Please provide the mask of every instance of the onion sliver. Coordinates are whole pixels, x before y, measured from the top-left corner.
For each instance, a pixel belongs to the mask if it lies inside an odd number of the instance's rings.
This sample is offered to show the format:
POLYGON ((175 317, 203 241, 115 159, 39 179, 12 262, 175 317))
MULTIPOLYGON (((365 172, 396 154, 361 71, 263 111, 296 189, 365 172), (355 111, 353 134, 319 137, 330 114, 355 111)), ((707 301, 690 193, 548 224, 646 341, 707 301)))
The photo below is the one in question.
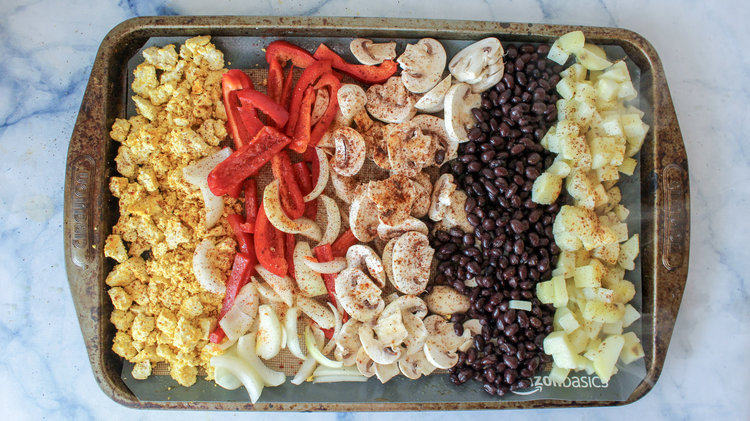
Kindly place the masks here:
POLYGON ((312 191, 303 198, 305 202, 311 201, 318 197, 324 190, 327 184, 329 176, 329 165, 327 157, 324 151, 319 148, 315 148, 316 153, 319 164, 319 175, 315 185, 312 191))
POLYGON ((328 305, 333 313, 335 318, 334 331, 330 340, 323 349, 323 355, 330 353, 336 345, 338 338, 340 332, 342 327, 342 318, 340 313, 336 307, 331 302, 327 302, 328 305))
POLYGON ((292 279, 287 276, 281 277, 270 272, 261 265, 256 265, 256 271, 271 287, 281 298, 288 307, 293 305, 294 296, 293 296, 295 289, 292 279))
POLYGON ((307 266, 316 272, 323 274, 332 274, 340 272, 347 267, 347 263, 345 258, 341 257, 338 257, 333 260, 328 262, 318 262, 305 259, 304 262, 307 266))
POLYGON ((325 383, 348 382, 367 382, 368 378, 360 374, 354 376, 321 376, 317 377, 317 376, 313 378, 313 383, 325 383))
POLYGON ((238 378, 232 374, 232 373, 229 369, 222 367, 215 367, 214 376, 214 380, 216 384, 225 389, 230 390, 234 390, 243 385, 238 378))
POLYGON ((362 376, 357 367, 355 366, 351 366, 338 368, 334 368, 323 366, 318 366, 315 370, 312 375, 316 377, 321 376, 362 376))
POLYGON ((314 343, 313 335, 308 325, 305 331, 305 340, 306 346, 308 350, 309 355, 322 365, 333 368, 339 368, 343 366, 343 363, 339 361, 335 361, 331 360, 324 356, 314 343))
POLYGON ((224 294, 226 290, 220 271, 213 266, 212 262, 208 259, 207 254, 214 246, 213 242, 208 239, 204 239, 196 248, 193 257, 193 271, 197 280, 206 291, 217 294, 224 294))
POLYGON ((183 176, 187 182, 192 184, 200 189, 203 196, 206 213, 206 228, 211 228, 216 224, 222 215, 224 206, 222 197, 214 195, 209 189, 207 181, 208 174, 221 162, 230 156, 232 152, 230 148, 225 148, 209 156, 194 162, 183 168, 183 176))
POLYGON ((307 258, 312 258, 312 252, 307 242, 301 241, 295 245, 293 256, 295 268, 295 276, 297 284, 302 293, 310 297, 314 297, 327 294, 327 290, 324 282, 320 274, 316 272, 306 265, 307 258))
POLYGON ((277 386, 283 384, 286 379, 285 373, 272 370, 263 363, 255 352, 256 335, 253 333, 242 336, 238 341, 237 346, 238 355, 249 365, 250 365, 261 378, 266 386, 277 386))
POLYGON ((290 219, 284 212, 282 208, 279 196, 279 180, 274 180, 265 187, 263 198, 263 205, 269 221, 275 228, 285 233, 296 234, 300 234, 309 238, 315 241, 319 241, 322 236, 319 226, 313 221, 307 218, 301 217, 295 220, 290 219))
POLYGON ((318 245, 327 244, 332 244, 338 237, 341 225, 341 215, 337 204, 333 199, 325 195, 321 195, 320 198, 322 200, 326 210, 327 224, 325 232, 318 245))
POLYGON ((225 333, 227 337, 232 343, 244 334, 251 328, 255 318, 248 315, 241 311, 238 306, 233 306, 222 318, 219 322, 220 326, 225 333))
POLYGON ((335 325, 335 316, 323 305, 315 299, 300 295, 297 298, 297 307, 314 322, 324 329, 332 329, 335 325))
POLYGON ((240 358, 236 356, 228 354, 224 354, 211 358, 211 364, 215 367, 220 367, 226 369, 240 381, 245 387, 252 403, 256 403, 260 396, 264 387, 263 381, 257 373, 247 364, 240 358))
POLYGON ((301 366, 299 370, 295 376, 291 381, 292 384, 298 385, 302 384, 305 380, 311 376, 315 369, 318 363, 314 358, 307 357, 301 366))
POLYGON ((296 357, 304 360, 305 356, 302 351, 300 345, 297 331, 298 309, 295 307, 290 307, 285 314, 284 327, 287 338, 287 349, 296 357))

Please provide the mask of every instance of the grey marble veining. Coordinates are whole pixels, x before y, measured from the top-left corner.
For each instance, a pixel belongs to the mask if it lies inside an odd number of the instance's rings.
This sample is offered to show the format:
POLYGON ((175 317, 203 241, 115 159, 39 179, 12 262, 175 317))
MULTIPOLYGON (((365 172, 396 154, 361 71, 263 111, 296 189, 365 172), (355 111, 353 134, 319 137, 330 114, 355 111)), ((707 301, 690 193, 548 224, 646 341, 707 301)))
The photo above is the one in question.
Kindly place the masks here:
MULTIPOLYGON (((162 14, 214 14, 376 16, 495 20, 616 26, 638 31, 654 44, 663 61, 689 157, 692 191, 692 238, 689 279, 662 376, 651 393, 635 404, 619 408, 572 410, 511 411, 502 413, 464 412, 449 414, 455 420, 505 416, 535 419, 750 419, 750 371, 745 360, 750 344, 750 299, 747 273, 750 250, 746 236, 750 233, 749 210, 750 153, 748 107, 750 100, 749 56, 745 53, 750 36, 746 21, 750 8, 746 2, 573 0, 524 2, 507 0, 493 1, 402 0, 387 4, 351 0, 185 1, 151 2, 147 1, 7 0, 0 2, 0 157, 0 347, 0 406, 5 419, 235 419, 241 416, 280 419, 288 415, 135 411, 120 406, 106 398, 93 381, 63 268, 62 237, 63 179, 68 142, 96 51, 104 35, 115 25, 132 16, 162 14)), ((296 416, 319 420, 355 420, 382 419, 384 414, 302 414, 296 416)), ((388 414, 389 419, 411 419, 414 414, 388 414)), ((438 418, 446 414, 425 413, 426 418, 438 418)))

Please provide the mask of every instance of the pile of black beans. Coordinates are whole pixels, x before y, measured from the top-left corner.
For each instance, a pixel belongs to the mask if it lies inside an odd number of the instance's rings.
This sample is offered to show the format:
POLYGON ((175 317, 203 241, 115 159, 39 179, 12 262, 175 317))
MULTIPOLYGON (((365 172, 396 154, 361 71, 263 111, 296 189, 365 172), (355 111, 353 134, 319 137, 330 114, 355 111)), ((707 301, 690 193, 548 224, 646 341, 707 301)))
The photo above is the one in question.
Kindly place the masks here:
POLYGON ((483 94, 481 107, 472 111, 479 123, 468 133, 470 141, 460 145, 458 158, 442 167, 442 171, 453 173, 458 186, 469 195, 465 207, 468 220, 475 229, 474 233, 466 233, 458 228, 436 232, 431 239, 439 266, 435 283, 449 285, 470 297, 471 307, 467 313, 452 315, 456 334, 463 334, 462 322, 470 318, 479 319, 483 332, 475 336, 472 348, 459 354, 458 364, 450 370, 450 380, 459 386, 472 378, 480 382, 488 394, 501 396, 511 391, 531 387, 530 378, 551 358, 543 352, 542 341, 552 330, 554 307, 542 304, 535 296, 536 283, 549 279, 560 250, 554 243, 552 227, 559 205, 536 205, 530 198, 534 181, 555 159, 538 143, 557 118, 556 102, 559 98, 555 90, 562 67, 546 60, 549 46, 520 45, 506 48, 506 71, 501 81, 483 94), (510 300, 526 300, 532 303, 532 311, 510 309, 510 300), (468 286, 464 283, 473 277, 477 286, 468 286))

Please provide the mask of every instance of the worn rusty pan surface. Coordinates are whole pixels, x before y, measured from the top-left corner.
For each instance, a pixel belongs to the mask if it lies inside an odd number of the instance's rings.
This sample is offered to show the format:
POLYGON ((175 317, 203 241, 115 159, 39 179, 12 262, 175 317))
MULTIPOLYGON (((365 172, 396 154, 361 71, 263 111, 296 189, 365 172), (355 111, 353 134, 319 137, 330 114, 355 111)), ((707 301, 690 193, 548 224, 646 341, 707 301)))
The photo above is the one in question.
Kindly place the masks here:
POLYGON ((650 391, 661 373, 686 281, 689 245, 689 186, 687 157, 674 108, 660 60, 652 45, 640 35, 625 29, 573 26, 490 22, 377 18, 221 17, 147 17, 128 20, 114 28, 103 40, 97 54, 69 146, 66 171, 64 225, 64 244, 67 274, 80 325, 96 381, 107 396, 126 406, 144 408, 184 409, 325 411, 378 410, 439 410, 568 407, 619 405, 634 402, 650 391), (485 401, 459 402, 446 395, 445 401, 421 403, 395 402, 342 402, 266 403, 172 401, 142 401, 137 399, 121 378, 122 360, 110 350, 115 330, 109 321, 112 305, 106 293, 104 280, 110 268, 102 253, 106 237, 117 218, 117 211, 107 187, 109 177, 113 175, 116 149, 108 134, 114 118, 126 116, 127 62, 151 37, 182 37, 206 34, 214 36, 283 37, 339 37, 471 39, 495 36, 506 42, 550 42, 564 33, 579 29, 584 31, 588 40, 594 43, 620 46, 641 71, 639 91, 651 108, 648 118, 651 130, 640 153, 641 211, 643 347, 645 351, 646 377, 625 401, 570 401, 552 400, 506 401, 489 398, 485 401))

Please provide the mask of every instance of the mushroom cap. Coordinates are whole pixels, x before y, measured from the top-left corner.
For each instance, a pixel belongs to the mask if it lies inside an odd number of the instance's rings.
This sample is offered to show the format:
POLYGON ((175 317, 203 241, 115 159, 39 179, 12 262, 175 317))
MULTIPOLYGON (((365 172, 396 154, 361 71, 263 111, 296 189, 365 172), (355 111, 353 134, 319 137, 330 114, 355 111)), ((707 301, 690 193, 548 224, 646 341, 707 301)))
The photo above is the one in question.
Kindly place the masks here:
POLYGON ((372 241, 377 234, 377 227, 380 222, 378 218, 378 207, 375 202, 371 199, 369 192, 369 187, 365 187, 355 196, 351 203, 349 215, 349 223, 353 234, 359 241, 366 242, 372 241))
POLYGON ((392 59, 396 57, 396 42, 394 41, 386 43, 375 43, 369 39, 357 38, 350 42, 350 50, 357 60, 364 65, 377 65, 388 59, 392 59))
POLYGON ((393 265, 393 275, 392 283, 397 290, 405 294, 412 294, 417 295, 424 291, 429 279, 430 269, 434 250, 430 245, 427 235, 412 231, 404 234, 397 239, 393 247, 392 257, 393 265))
POLYGON ((471 127, 475 124, 476 120, 471 111, 474 108, 478 108, 481 104, 481 95, 471 92, 471 86, 466 83, 458 83, 450 88, 445 98, 445 105, 444 112, 446 131, 450 139, 456 142, 460 143, 468 141, 468 132, 467 128, 471 127))
POLYGON ((453 77, 462 82, 473 83, 479 82, 483 70, 487 67, 501 60, 504 52, 501 42, 497 38, 489 37, 471 44, 460 51, 452 58, 448 65, 448 68, 453 77))
POLYGON ((409 217, 402 223, 396 226, 392 226, 382 223, 379 224, 377 230, 379 238, 387 241, 400 236, 409 231, 416 231, 428 235, 429 231, 427 225, 419 219, 413 217, 409 217))
POLYGON ((394 362, 389 364, 375 364, 375 373, 377 377, 381 382, 381 383, 385 383, 391 379, 399 374, 399 368, 397 362, 394 362))
POLYGON ((364 323, 359 329, 359 336, 362 344, 362 348, 372 361, 379 364, 390 364, 396 362, 401 355, 401 348, 397 347, 394 349, 390 347, 390 344, 384 343, 377 338, 375 338, 375 332, 371 323, 364 323))
POLYGON ((444 107, 444 98, 451 86, 452 77, 450 74, 441 81, 426 93, 415 103, 415 107, 420 111, 428 113, 436 113, 442 111, 444 107))
POLYGON ((418 352, 402 357, 399 361, 399 368, 404 376, 411 379, 417 379, 422 375, 429 375, 437 368, 428 362, 422 349, 418 352))
POLYGON ((425 297, 425 301, 431 313, 447 316, 457 313, 466 313, 470 308, 471 303, 468 297, 460 293, 451 287, 443 285, 436 285, 429 294, 425 297))
POLYGON ((368 322, 377 316, 383 309, 385 305, 381 295, 382 291, 375 284, 366 274, 359 269, 351 268, 347 268, 340 272, 336 277, 335 284, 336 296, 342 306, 352 318, 364 322, 368 322))
POLYGON ((447 173, 440 176, 434 185, 430 200, 431 202, 428 214, 431 220, 436 221, 440 221, 444 218, 447 207, 451 205, 451 196, 457 187, 454 183, 454 178, 452 174, 447 173))
POLYGON ((436 315, 432 315, 425 318, 424 323, 427 330, 427 338, 424 347, 424 352, 427 360, 437 368, 446 369, 453 367, 458 362, 458 356, 456 351, 463 342, 463 337, 456 336, 452 324, 445 320, 442 316, 436 315))
POLYGON ((335 153, 333 161, 332 169, 340 175, 347 177, 355 176, 363 166, 366 156, 366 146, 365 141, 361 134, 352 128, 348 127, 341 127, 334 131, 332 136, 335 146, 335 153))
POLYGON ((440 165, 457 157, 458 143, 452 140, 449 136, 446 129, 445 120, 438 117, 426 114, 421 114, 414 117, 411 121, 419 127, 422 133, 431 137, 435 146, 435 151, 441 149, 445 152, 443 160, 439 163, 434 160, 430 164, 435 164, 440 165))
POLYGON ((344 366, 350 366, 356 363, 357 354, 361 346, 358 330, 362 323, 353 318, 344 323, 336 340, 336 347, 334 352, 334 356, 343 363, 344 366))
MULTIPOLYGON (((377 210, 377 218, 381 222, 393 226, 397 226, 409 218, 414 198, 414 188, 412 180, 403 175, 396 174, 392 174, 388 179, 368 182, 368 190, 369 198, 375 203, 377 210)), ((374 228, 377 233, 377 224, 374 228)))
POLYGON ((405 48, 405 52, 396 60, 402 67, 401 77, 404 85, 409 91, 416 93, 423 93, 428 91, 434 87, 441 79, 447 59, 445 50, 440 42, 431 38, 425 38, 420 40, 415 44, 408 44, 405 48))
POLYGON ((369 378, 375 375, 375 362, 372 360, 363 347, 360 347, 358 351, 355 359, 357 368, 362 375, 369 378))
POLYGON ((424 172, 419 172, 414 178, 415 198, 410 215, 417 218, 421 218, 427 215, 430 205, 430 197, 432 190, 432 184, 429 175, 424 172))
POLYGON ((341 121, 342 125, 348 125, 352 121, 353 117, 365 109, 365 105, 367 101, 367 97, 365 91, 361 86, 354 84, 342 84, 337 93, 337 97, 339 106, 339 110, 342 119, 341 121))
POLYGON ((376 281, 377 285, 381 288, 385 287, 387 280, 385 270, 381 259, 371 247, 360 244, 351 246, 347 251, 346 258, 348 267, 363 269, 366 269, 372 278, 376 281))
POLYGON ((370 86, 367 90, 367 100, 366 109, 374 118, 387 123, 400 123, 408 120, 416 114, 416 109, 414 105, 416 101, 414 95, 409 92, 404 86, 399 76, 392 76, 382 85, 376 84, 370 86))

